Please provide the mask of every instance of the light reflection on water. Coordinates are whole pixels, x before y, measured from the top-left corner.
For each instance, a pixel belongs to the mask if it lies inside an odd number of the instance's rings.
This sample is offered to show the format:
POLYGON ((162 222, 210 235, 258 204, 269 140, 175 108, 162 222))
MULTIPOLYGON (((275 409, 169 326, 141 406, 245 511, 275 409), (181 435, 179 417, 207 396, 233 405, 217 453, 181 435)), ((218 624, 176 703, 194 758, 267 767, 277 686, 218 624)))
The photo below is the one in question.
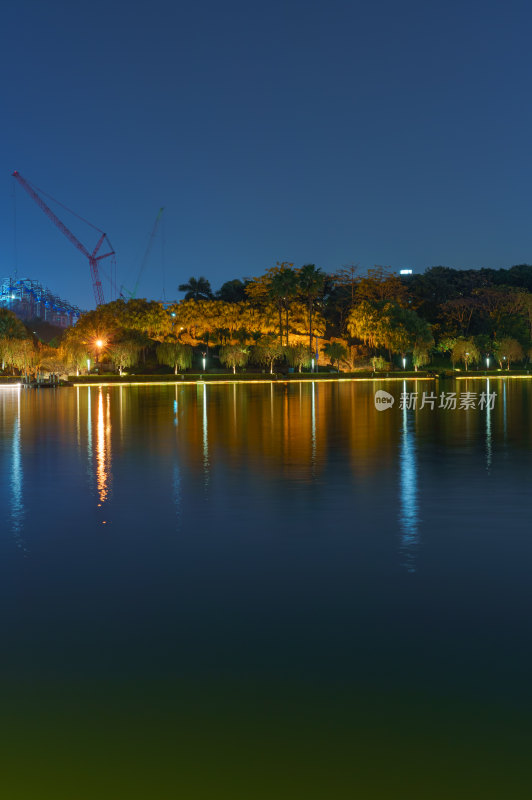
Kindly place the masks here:
POLYGON ((203 462, 205 486, 207 486, 209 481, 209 454, 208 431, 208 418, 207 395, 207 387, 205 383, 200 387, 202 398, 202 431, 203 453, 203 462))
MULTIPOLYGON (((487 402, 486 409, 486 467, 488 474, 491 468, 492 452, 492 435, 491 424, 492 426, 491 417, 492 412, 491 410, 489 401, 487 402)), ((490 380, 487 378, 486 385, 486 394, 489 400, 490 392, 490 380)))
MULTIPOLYGON (((456 433, 456 441, 462 444, 482 435, 485 472, 490 473, 501 450, 519 419, 508 412, 517 389, 505 381, 486 381, 485 390, 498 392, 498 405, 481 413, 398 410, 375 412, 372 401, 374 387, 370 384, 320 385, 314 381, 290 386, 282 384, 256 387, 199 385, 151 389, 89 387, 51 394, 22 392, 24 403, 21 411, 21 389, 0 393, 4 435, 10 435, 9 499, 11 531, 18 537, 22 534, 27 509, 23 493, 23 474, 30 456, 24 452, 24 440, 30 441, 31 422, 41 411, 32 412, 32 405, 61 409, 66 419, 70 415, 73 444, 87 465, 89 482, 86 488, 97 497, 97 505, 116 512, 112 497, 114 458, 145 486, 141 471, 150 452, 151 473, 145 487, 149 492, 150 480, 167 487, 167 496, 175 510, 197 495, 197 468, 201 465, 203 491, 211 493, 222 480, 232 480, 226 461, 230 457, 233 470, 244 469, 243 484, 260 475, 263 487, 279 475, 288 488, 292 483, 314 485, 313 502, 326 503, 337 479, 344 480, 351 471, 353 486, 370 500, 387 491, 395 492, 397 506, 390 502, 400 540, 400 562, 410 573, 417 570, 422 530, 420 480, 420 436, 432 438, 440 423, 456 433), (135 446, 135 458, 146 448, 136 467, 129 454, 135 446), (137 425, 135 438, 131 434, 131 424, 137 425)), ((58 420, 49 419, 42 429, 52 431, 58 420)), ((391 388, 398 396, 400 383, 391 388)))
MULTIPOLYGON (((460 759, 482 732, 475 707, 519 709, 527 729, 530 711, 528 671, 532 649, 527 627, 532 555, 529 532, 532 386, 490 380, 488 389, 500 392, 495 408, 487 412, 404 411, 398 407, 403 382, 384 386, 396 396, 394 408, 377 413, 373 400, 374 384, 327 384, 85 388, 77 390, 0 392, 0 503, 4 507, 0 592, 12 618, 5 631, 3 668, 10 677, 27 674, 48 697, 51 674, 60 691, 70 683, 80 695, 94 678, 97 703, 111 707, 115 692, 100 693, 99 677, 131 680, 133 718, 150 722, 155 706, 168 718, 168 731, 181 731, 185 744, 191 728, 183 718, 176 686, 187 693, 194 679, 206 708, 215 682, 226 705, 199 719, 193 763, 204 763, 212 753, 203 735, 219 722, 221 742, 236 708, 231 686, 249 684, 252 708, 256 697, 279 698, 280 713, 261 726, 250 713, 237 728, 254 744, 258 729, 266 731, 265 753, 296 687, 305 687, 285 752, 307 732, 311 738, 336 726, 329 707, 333 693, 345 713, 336 727, 338 747, 349 749, 349 769, 357 746, 372 758, 370 786, 380 766, 399 751, 407 766, 395 770, 405 785, 431 751, 439 754, 431 778, 456 750, 460 759), (168 680, 151 706, 146 687, 159 685, 165 675, 168 680), (325 712, 314 725, 307 711, 321 706, 325 712), (23 560, 16 538, 26 541, 31 558, 23 560), (466 729, 462 742, 452 751, 458 733, 466 729), (369 739, 367 721, 376 723, 369 739)), ((153 749, 174 740, 149 723, 146 727, 153 749)), ((500 730, 510 730, 515 718, 508 714, 485 734, 496 743, 500 730)), ((76 722, 60 728, 78 733, 85 721, 75 702, 76 722)), ((247 757, 246 742, 235 750, 240 767, 247 757)), ((365 789, 337 795, 372 797, 365 789)), ((95 737, 105 736, 105 725, 97 721, 95 737)), ((326 781, 338 763, 331 758, 326 781)), ((192 703, 192 718, 198 720, 196 701, 192 703)))
POLYGON ((97 436, 97 446, 96 451, 97 467, 96 471, 98 492, 101 505, 106 501, 108 489, 107 488, 106 450, 105 428, 102 389, 100 388, 98 399, 98 413, 97 436))
MULTIPOLYGON (((415 434, 415 410, 407 411, 406 404, 402 411, 402 421, 399 460, 399 482, 400 486, 399 499, 399 524, 401 539, 401 544, 400 548, 404 565, 409 572, 416 572, 416 560, 419 544, 418 521, 418 483, 415 434)), ((403 384, 403 394, 407 392, 406 380, 403 384)))
POLYGON ((24 550, 25 546, 22 534, 24 515, 23 488, 23 471, 21 455, 21 391, 20 387, 14 390, 11 396, 13 411, 12 457, 11 484, 12 499, 11 508, 12 530, 18 547, 24 550))

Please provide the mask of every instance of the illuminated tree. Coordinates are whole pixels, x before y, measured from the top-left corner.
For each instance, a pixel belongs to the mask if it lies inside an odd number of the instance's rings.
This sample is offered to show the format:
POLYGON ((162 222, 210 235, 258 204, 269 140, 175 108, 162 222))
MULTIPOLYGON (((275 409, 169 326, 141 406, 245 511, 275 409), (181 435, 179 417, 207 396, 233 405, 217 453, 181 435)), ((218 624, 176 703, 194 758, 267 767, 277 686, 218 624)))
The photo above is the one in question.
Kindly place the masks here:
POLYGON ((157 350, 157 356, 158 362, 174 368, 174 374, 178 374, 178 369, 183 370, 191 367, 193 351, 191 346, 177 341, 166 341, 158 345, 157 350))
POLYGON ((260 320, 260 325, 246 324, 247 329, 260 329, 263 333, 274 329, 271 311, 275 310, 278 321, 279 343, 283 344, 283 311, 286 319, 286 339, 288 344, 289 328, 289 313, 293 301, 297 295, 298 288, 296 271, 293 270, 293 264, 289 262, 277 262, 276 266, 267 270, 265 274, 248 282, 246 286, 246 292, 251 304, 260 320))
POLYGON ((480 353, 473 339, 458 338, 454 346, 452 352, 452 356, 453 364, 462 360, 467 371, 470 363, 478 363, 480 359, 480 353))
POLYGON ((25 371, 31 370, 32 367, 36 367, 40 373, 48 373, 49 376, 56 375, 66 375, 68 371, 67 366, 60 350, 56 348, 44 345, 39 345, 38 348, 28 352, 26 362, 23 369, 21 364, 19 368, 25 371))
POLYGON ((508 371, 510 369, 512 361, 520 361, 524 359, 524 352, 520 343, 516 340, 510 337, 506 337, 494 343, 494 353, 502 370, 504 362, 506 362, 508 371))
POLYGON ((89 350, 85 345, 73 338, 65 338, 65 340, 62 344, 60 350, 63 359, 68 371, 72 368, 76 371, 76 375, 79 376, 81 369, 86 366, 89 355, 89 350))
POLYGON ((386 369, 386 363, 385 359, 381 356, 374 356, 371 360, 372 366, 374 371, 377 371, 386 369))
POLYGON ((241 345, 226 345, 220 349, 219 356, 221 363, 233 369, 233 373, 236 373, 236 367, 242 367, 247 364, 249 357, 248 351, 241 345))
MULTIPOLYGON (((440 340, 436 348, 438 352, 445 353, 449 353, 452 357, 452 353, 457 340, 455 337, 446 336, 440 340)), ((453 364, 454 367, 454 361, 453 364)))
POLYGON ((256 363, 270 365, 270 373, 273 373, 273 365, 276 360, 282 358, 284 351, 280 343, 272 336, 262 336, 258 341, 252 352, 252 360, 256 363))
POLYGON ((312 352, 310 348, 303 343, 299 343, 291 346, 285 349, 285 354, 289 364, 294 367, 298 367, 298 371, 301 372, 303 367, 308 367, 311 365, 312 357, 312 352))
MULTIPOLYGON (((9 340, 8 352, 9 362, 11 366, 23 373, 31 372, 37 361, 36 357, 38 352, 34 345, 32 340, 28 338, 24 339, 14 339, 9 340)), ((52 348, 45 348, 48 351, 57 352, 52 348)))
POLYGON ((114 343, 109 349, 109 357, 112 362, 118 369, 120 377, 123 373, 123 370, 137 363, 140 347, 137 341, 125 339, 114 343))
POLYGON ((326 276, 318 267, 318 269, 312 264, 307 264, 298 271, 297 278, 298 286, 302 297, 306 302, 308 313, 309 341, 309 345, 312 349, 312 329, 313 315, 315 303, 318 297, 323 294, 326 276))
POLYGON ((422 367, 428 364, 430 360, 429 351, 429 347, 426 345, 419 345, 414 347, 413 354, 413 362, 415 371, 417 372, 419 367, 422 367))
POLYGON ((375 304, 363 299, 363 301, 353 308, 348 316, 346 323, 346 327, 350 336, 360 340, 371 347, 376 348, 384 347, 386 342, 386 332, 383 320, 381 308, 375 304))
POLYGON ((347 358, 347 351, 346 347, 339 342, 330 342, 325 345, 324 350, 325 355, 330 359, 332 366, 336 361, 337 365, 337 370, 339 374, 340 360, 347 358))
POLYGON ((281 346, 283 341, 282 337, 283 329, 282 314, 284 309, 286 320, 285 334, 287 346, 289 343, 289 312, 290 302, 296 297, 298 289, 298 279, 296 274, 292 267, 294 265, 283 262, 277 271, 272 275, 268 292, 269 296, 275 303, 277 307, 279 315, 279 339, 281 346))

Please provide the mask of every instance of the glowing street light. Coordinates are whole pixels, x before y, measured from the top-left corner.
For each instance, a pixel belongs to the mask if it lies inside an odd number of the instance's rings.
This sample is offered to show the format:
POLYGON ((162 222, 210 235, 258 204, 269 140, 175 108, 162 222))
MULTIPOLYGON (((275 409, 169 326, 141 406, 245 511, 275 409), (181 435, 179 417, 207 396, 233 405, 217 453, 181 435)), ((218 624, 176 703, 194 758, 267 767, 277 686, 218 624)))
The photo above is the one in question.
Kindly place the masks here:
POLYGON ((203 367, 204 372, 206 368, 206 357, 207 356, 203 355, 202 359, 203 367))
POLYGON ((486 358, 486 365, 489 370, 490 359, 488 355, 486 358))
POLYGON ((91 361, 89 357, 87 360, 87 372, 88 374, 90 373, 91 361))
POLYGON ((404 356, 402 360, 403 364, 403 369, 406 369, 406 359, 404 356))

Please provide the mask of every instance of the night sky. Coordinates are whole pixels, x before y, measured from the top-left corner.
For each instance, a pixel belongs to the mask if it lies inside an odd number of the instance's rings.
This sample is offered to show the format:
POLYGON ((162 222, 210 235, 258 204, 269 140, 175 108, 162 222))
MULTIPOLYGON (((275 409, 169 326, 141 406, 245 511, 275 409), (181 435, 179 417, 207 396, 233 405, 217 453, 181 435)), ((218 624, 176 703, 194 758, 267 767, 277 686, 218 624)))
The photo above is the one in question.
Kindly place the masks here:
MULTIPOLYGON (((192 275, 206 274, 215 288, 230 278, 257 275, 278 261, 312 262, 329 272, 350 263, 422 270, 428 266, 497 267, 532 261, 530 47, 531 5, 526 2, 323 2, 119 2, 18 2, 3 6, 0 39, 2 89, 0 197, 0 276, 34 277, 68 300, 88 309, 94 303, 88 264, 11 178, 13 169, 107 232, 117 252, 119 282, 132 289, 159 206, 165 206, 164 220, 138 294, 154 299, 179 297, 176 286, 192 275)), ((73 228, 87 244, 95 244, 95 232, 74 223, 73 228)))

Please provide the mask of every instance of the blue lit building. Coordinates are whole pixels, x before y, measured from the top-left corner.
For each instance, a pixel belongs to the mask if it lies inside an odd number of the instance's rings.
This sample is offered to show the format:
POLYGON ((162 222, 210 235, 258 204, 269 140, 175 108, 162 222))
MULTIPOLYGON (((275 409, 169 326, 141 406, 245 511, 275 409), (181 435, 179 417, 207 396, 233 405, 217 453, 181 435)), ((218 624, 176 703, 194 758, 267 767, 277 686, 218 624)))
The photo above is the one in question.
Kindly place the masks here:
POLYGON ((17 315, 23 321, 38 319, 45 321, 55 326, 66 328, 75 324, 82 312, 78 307, 72 305, 53 294, 49 289, 44 287, 37 281, 29 279, 21 279, 11 278, 0 279, 0 307, 7 308, 17 315))

